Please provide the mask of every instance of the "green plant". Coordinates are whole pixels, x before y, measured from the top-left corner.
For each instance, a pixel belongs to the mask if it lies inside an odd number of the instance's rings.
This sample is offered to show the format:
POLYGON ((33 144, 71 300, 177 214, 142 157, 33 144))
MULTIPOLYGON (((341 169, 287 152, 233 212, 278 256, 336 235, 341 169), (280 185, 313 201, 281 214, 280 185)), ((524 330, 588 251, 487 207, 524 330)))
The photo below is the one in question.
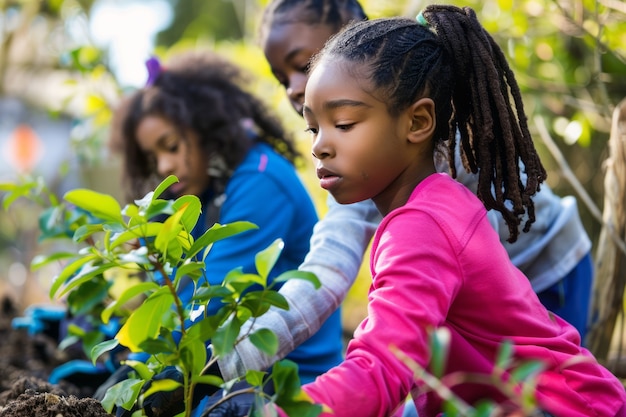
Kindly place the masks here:
POLYGON ((432 353, 428 369, 425 369, 396 347, 392 345, 389 349, 413 372, 415 380, 422 384, 424 392, 433 390, 443 403, 443 410, 446 417, 486 417, 503 416, 536 417, 544 415, 537 407, 536 390, 537 377, 545 369, 545 365, 540 361, 530 361, 519 363, 513 358, 513 344, 508 341, 502 343, 495 361, 492 373, 488 375, 463 372, 445 373, 451 337, 448 328, 442 327, 432 332, 430 336, 430 349, 432 353), (475 404, 468 404, 453 392, 453 387, 468 382, 483 385, 487 388, 496 388, 508 401, 506 408, 493 400, 482 400, 475 404))
MULTIPOLYGON (((185 401, 185 417, 191 414, 192 394, 197 383, 228 387, 237 381, 224 381, 217 376, 204 374, 219 357, 231 351, 242 338, 247 338, 262 351, 270 355, 276 353, 278 341, 271 329, 262 329, 240 336, 241 324, 264 314, 271 306, 288 309, 287 301, 275 290, 277 285, 291 278, 306 279, 318 287, 320 283, 314 275, 299 271, 287 271, 268 283, 268 275, 280 255, 283 245, 279 239, 255 256, 256 274, 246 273, 235 266, 218 286, 210 286, 205 278, 205 259, 214 242, 257 228, 251 223, 215 224, 196 240, 191 234, 200 216, 201 204, 197 197, 187 195, 174 200, 160 199, 161 193, 178 180, 171 175, 143 198, 122 208, 112 196, 85 189, 68 191, 61 201, 53 197, 39 181, 0 185, 0 190, 6 191, 5 208, 21 196, 48 206, 39 219, 44 238, 72 238, 81 249, 40 256, 33 260, 32 267, 36 269, 54 262, 63 262, 64 266, 51 284, 50 293, 51 298, 65 297, 70 311, 90 318, 96 329, 90 333, 74 327, 71 342, 81 339, 88 355, 94 363, 121 345, 133 352, 144 352, 151 355, 146 362, 126 361, 135 371, 137 377, 126 380, 110 388, 101 404, 110 412, 115 406, 130 410, 155 392, 183 389, 185 401), (121 326, 113 339, 105 340, 95 325, 113 320, 119 320, 121 326), (183 375, 183 383, 170 380, 151 381, 153 376, 174 365, 183 375), (190 302, 181 301, 178 291, 182 281, 193 280, 194 292, 190 302), (204 307, 212 298, 219 298, 223 305, 215 315, 208 315, 204 307), (114 280, 140 275, 141 279, 124 279, 125 285, 115 295, 110 291, 114 280), (207 348, 206 340, 211 340, 211 348, 207 348), (149 389, 143 388, 151 380, 149 389)), ((250 370, 245 377, 257 397, 256 403, 263 406, 252 410, 258 415, 275 403, 290 415, 317 416, 322 408, 307 400, 301 390, 295 364, 283 361, 276 364, 270 374, 250 370), (266 382, 274 385, 275 395, 267 396, 261 388, 266 382)))

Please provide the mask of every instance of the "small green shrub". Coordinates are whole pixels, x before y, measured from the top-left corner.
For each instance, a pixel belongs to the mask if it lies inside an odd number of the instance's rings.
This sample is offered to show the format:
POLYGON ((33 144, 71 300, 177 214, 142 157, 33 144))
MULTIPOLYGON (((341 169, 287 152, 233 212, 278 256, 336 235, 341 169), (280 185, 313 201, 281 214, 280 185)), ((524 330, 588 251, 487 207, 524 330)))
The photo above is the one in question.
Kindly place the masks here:
MULTIPOLYGON (((185 416, 191 416, 192 394, 197 383, 229 388, 235 381, 225 381, 214 375, 207 375, 206 371, 220 356, 229 353, 242 338, 247 338, 262 351, 272 356, 277 351, 278 341, 271 329, 261 329, 240 336, 241 324, 264 314, 272 306, 288 310, 289 304, 276 290, 276 286, 292 278, 309 280, 318 288, 320 283, 313 274, 300 271, 287 271, 268 283, 268 277, 282 250, 283 242, 278 240, 255 256, 256 274, 245 273, 235 264, 219 286, 210 286, 205 278, 205 259, 215 242, 256 228, 252 223, 215 224, 196 240, 191 234, 200 216, 201 204, 197 197, 186 195, 174 200, 164 200, 159 196, 178 179, 171 175, 143 198, 123 207, 111 196, 86 189, 68 191, 61 201, 50 194, 41 181, 25 181, 20 184, 1 184, 0 191, 6 191, 5 209, 21 196, 42 204, 44 208, 40 217, 42 239, 72 238, 78 247, 76 251, 65 251, 36 257, 31 266, 36 269, 54 262, 63 262, 64 266, 50 287, 50 298, 64 297, 71 314, 88 317, 94 330, 88 331, 77 326, 70 327, 70 337, 61 343, 62 347, 80 340, 87 355, 95 364, 120 345, 133 352, 144 352, 151 355, 146 362, 126 361, 137 375, 110 388, 101 404, 110 412, 116 406, 130 410, 155 392, 184 388, 185 416), (165 368, 175 366, 183 375, 183 383, 167 379, 152 382, 147 390, 144 385, 165 368), (177 291, 184 278, 193 280, 194 289, 192 301, 185 306, 177 291), (112 320, 119 320, 121 326, 113 339, 106 340, 98 328, 98 324, 107 324, 112 320), (216 296, 224 304, 215 315, 208 315, 204 307, 216 296), (211 340, 211 348, 207 349, 206 340, 211 340)), ((249 371, 245 378, 257 397, 255 414, 275 404, 291 415, 316 417, 322 408, 310 402, 301 390, 296 366, 287 360, 275 364, 270 376, 265 372, 249 371), (275 394, 267 397, 262 388, 267 382, 274 385, 275 394)))

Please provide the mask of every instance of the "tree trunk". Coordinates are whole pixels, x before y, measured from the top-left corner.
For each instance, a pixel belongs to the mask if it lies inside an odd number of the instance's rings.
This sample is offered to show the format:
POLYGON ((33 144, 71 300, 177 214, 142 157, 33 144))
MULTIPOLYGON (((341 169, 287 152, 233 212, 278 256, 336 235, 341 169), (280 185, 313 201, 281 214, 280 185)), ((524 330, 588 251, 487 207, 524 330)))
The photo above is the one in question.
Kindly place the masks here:
MULTIPOLYGON (((595 255, 596 263, 595 267, 596 271, 593 295, 591 320, 592 326, 587 337, 587 345, 594 355, 601 361, 607 363, 611 352, 612 340, 616 332, 616 324, 621 321, 617 319, 623 317, 624 309, 623 303, 626 280, 626 254, 616 241, 624 242, 626 226, 626 98, 616 108, 613 114, 611 132, 608 145, 609 155, 605 162, 603 225, 595 255)), ((621 344, 617 352, 621 352, 621 344)))

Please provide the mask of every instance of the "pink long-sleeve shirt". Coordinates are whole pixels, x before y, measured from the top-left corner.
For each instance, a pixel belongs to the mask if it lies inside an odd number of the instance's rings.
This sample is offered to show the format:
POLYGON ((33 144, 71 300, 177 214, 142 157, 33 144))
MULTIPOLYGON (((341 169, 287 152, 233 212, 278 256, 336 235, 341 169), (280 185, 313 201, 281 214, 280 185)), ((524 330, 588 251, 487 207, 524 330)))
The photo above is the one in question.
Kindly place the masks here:
MULTIPOLYGON (((573 327, 544 308, 533 291, 528 280, 512 263, 487 219, 484 207, 471 192, 445 174, 433 174, 416 187, 406 204, 385 216, 374 237, 370 264, 373 280, 369 295, 368 317, 359 325, 348 347, 344 362, 303 387, 314 401, 329 406, 335 417, 391 416, 410 391, 414 395, 420 417, 436 416, 440 411, 440 402, 435 396, 419 394, 420 382, 415 382, 412 372, 389 349, 394 345, 422 367, 427 367, 430 359, 429 334, 434 328, 443 327, 450 329, 451 341, 446 373, 459 372, 491 374, 498 350, 506 339, 514 344, 514 358, 519 361, 542 360, 546 367, 538 379, 536 394, 540 408, 558 417, 614 416, 626 400, 624 388, 617 378, 598 363, 588 351, 581 347, 579 335, 573 327)), ((483 385, 467 384, 456 387, 455 392, 471 405, 485 396, 500 402, 503 398, 483 385)))

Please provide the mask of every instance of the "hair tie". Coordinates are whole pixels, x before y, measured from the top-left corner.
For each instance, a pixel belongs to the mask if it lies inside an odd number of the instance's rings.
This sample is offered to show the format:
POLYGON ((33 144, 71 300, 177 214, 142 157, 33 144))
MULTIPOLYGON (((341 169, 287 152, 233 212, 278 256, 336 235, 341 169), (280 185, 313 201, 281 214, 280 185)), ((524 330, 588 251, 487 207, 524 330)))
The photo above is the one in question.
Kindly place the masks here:
POLYGON ((158 77, 162 72, 162 68, 160 63, 157 57, 153 56, 147 60, 145 64, 148 71, 148 78, 145 86, 148 87, 153 85, 158 77))
POLYGON ((420 11, 416 17, 416 20, 419 25, 426 27, 430 26, 428 22, 423 15, 423 11, 420 11))

